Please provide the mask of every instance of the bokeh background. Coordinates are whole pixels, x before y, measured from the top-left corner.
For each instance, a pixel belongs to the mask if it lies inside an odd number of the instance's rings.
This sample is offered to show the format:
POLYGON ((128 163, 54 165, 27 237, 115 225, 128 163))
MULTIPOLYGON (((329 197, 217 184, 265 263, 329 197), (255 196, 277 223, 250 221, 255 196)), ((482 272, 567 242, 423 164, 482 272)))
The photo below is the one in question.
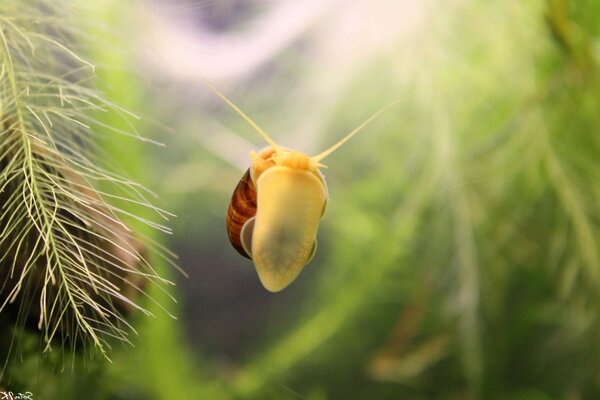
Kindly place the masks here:
MULTIPOLYGON (((72 398, 148 399, 465 399, 572 400, 600 398, 600 27, 600 2, 567 0, 526 1, 292 0, 138 0, 127 2, 103 0, 90 7, 91 30, 103 38, 88 54, 98 65, 99 86, 112 100, 139 115, 135 128, 164 147, 130 140, 108 141, 103 145, 127 172, 158 194, 157 204, 178 216, 170 221, 174 234, 156 239, 176 255, 187 277, 165 265, 163 273, 178 283, 168 291, 178 300, 173 304, 162 291, 155 294, 178 319, 172 319, 154 304, 156 319, 139 318, 136 348, 116 347, 112 365, 83 378, 64 371, 61 378, 72 398), (282 145, 315 154, 331 145, 385 104, 400 101, 324 162, 330 198, 320 230, 317 256, 292 285, 280 294, 270 294, 261 287, 251 262, 239 256, 228 244, 224 223, 229 197, 249 163, 248 153, 266 146, 258 135, 205 85, 203 78, 212 82, 282 145)), ((50 390, 38 379, 34 394, 50 390)))

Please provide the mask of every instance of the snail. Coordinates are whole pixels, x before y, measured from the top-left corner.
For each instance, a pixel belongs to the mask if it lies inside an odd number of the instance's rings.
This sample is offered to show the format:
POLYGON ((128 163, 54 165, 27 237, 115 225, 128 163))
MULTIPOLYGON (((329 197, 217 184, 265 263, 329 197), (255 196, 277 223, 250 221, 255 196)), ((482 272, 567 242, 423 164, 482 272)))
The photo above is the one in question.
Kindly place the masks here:
POLYGON ((234 110, 267 142, 269 146, 258 152, 250 151, 251 164, 236 187, 228 207, 226 224, 229 239, 233 247, 242 255, 253 261, 261 283, 269 292, 279 292, 295 280, 302 270, 311 260, 316 252, 318 228, 325 211, 328 199, 328 192, 324 177, 319 168, 326 167, 320 162, 331 154, 385 110, 398 101, 391 103, 382 108, 328 149, 314 156, 280 146, 230 100, 210 83, 206 81, 207 86, 234 110))

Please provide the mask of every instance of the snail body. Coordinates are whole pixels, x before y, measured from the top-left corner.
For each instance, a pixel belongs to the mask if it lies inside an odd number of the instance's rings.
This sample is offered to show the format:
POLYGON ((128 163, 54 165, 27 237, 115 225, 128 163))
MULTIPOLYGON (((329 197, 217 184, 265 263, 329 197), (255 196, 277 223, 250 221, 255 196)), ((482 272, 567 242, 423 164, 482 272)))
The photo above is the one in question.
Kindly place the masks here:
POLYGON ((386 105, 328 149, 315 156, 282 147, 272 139, 253 121, 231 101, 211 84, 206 82, 213 92, 230 106, 270 145, 259 152, 250 152, 251 165, 234 190, 227 212, 227 230, 229 239, 234 248, 242 255, 253 260, 260 280, 264 287, 271 292, 279 292, 292 283, 314 256, 317 245, 317 232, 328 201, 328 192, 324 177, 319 168, 324 167, 320 162, 336 150, 392 104, 386 105))
POLYGON ((274 149, 270 147, 258 153, 251 153, 252 165, 242 178, 234 192, 228 208, 227 225, 228 235, 232 244, 240 254, 253 260, 260 280, 266 289, 273 292, 280 291, 292 282, 314 255, 316 249, 317 231, 326 206, 328 195, 323 175, 306 154, 286 150, 285 157, 279 157, 274 149))

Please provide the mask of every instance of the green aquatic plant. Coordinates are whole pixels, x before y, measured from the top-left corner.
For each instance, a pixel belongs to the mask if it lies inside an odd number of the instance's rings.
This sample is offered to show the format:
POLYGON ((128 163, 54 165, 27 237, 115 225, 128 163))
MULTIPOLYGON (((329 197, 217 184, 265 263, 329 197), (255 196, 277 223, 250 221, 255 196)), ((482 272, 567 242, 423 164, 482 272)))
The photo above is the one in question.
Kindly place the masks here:
POLYGON ((90 343, 92 349, 106 356, 113 340, 130 342, 130 334, 136 331, 127 319, 133 310, 150 314, 139 302, 153 284, 163 285, 170 283, 159 276, 148 260, 149 248, 141 235, 133 231, 123 220, 139 221, 168 233, 168 228, 130 212, 131 206, 148 208, 164 220, 169 214, 151 205, 147 198, 153 195, 132 180, 113 172, 109 155, 103 154, 98 142, 98 135, 117 133, 145 140, 133 130, 124 130, 104 123, 105 115, 115 115, 124 121, 137 117, 102 97, 93 87, 95 67, 73 50, 86 34, 80 25, 78 8, 68 2, 37 1, 2 1, 0 8, 0 313, 17 330, 25 326, 40 334, 44 351, 50 351, 54 344, 74 349, 90 343))
MULTIPOLYGON (((599 397, 600 341, 598 260, 600 173, 598 51, 599 3, 558 0, 522 3, 457 1, 430 2, 426 20, 411 37, 390 36, 384 50, 367 57, 357 39, 354 53, 333 71, 316 62, 311 70, 304 56, 301 81, 310 90, 310 113, 287 109, 283 97, 296 107, 305 98, 287 83, 277 87, 276 74, 262 81, 259 73, 246 83, 256 104, 272 102, 260 120, 293 127, 293 115, 322 114, 308 131, 298 130, 297 140, 309 148, 333 141, 374 108, 398 96, 404 100, 398 110, 386 114, 331 158, 327 182, 332 193, 315 261, 287 292, 263 301, 275 306, 267 321, 231 353, 219 354, 201 334, 196 357, 179 334, 180 321, 148 319, 137 328, 144 330, 142 350, 115 354, 113 367, 93 378, 138 398, 283 399, 396 399, 574 399, 599 397), (330 97, 323 88, 323 99, 311 91, 338 75, 345 78, 330 97)), ((81 304, 82 317, 101 312, 112 292, 102 291, 102 273, 112 269, 98 259, 88 260, 90 240, 111 261, 116 242, 125 248, 142 242, 123 226, 99 215, 120 216, 116 203, 123 204, 108 187, 121 186, 120 198, 132 194, 146 210, 138 186, 107 172, 95 146, 97 135, 111 129, 129 131, 120 111, 88 88, 92 67, 60 45, 42 46, 39 39, 14 32, 38 30, 38 20, 67 21, 55 6, 46 4, 36 20, 21 20, 18 29, 2 25, 12 53, 19 102, 13 101, 7 72, 2 77, 2 141, 2 230, 12 235, 21 231, 23 253, 52 249, 52 243, 78 243, 94 284, 76 285, 85 300, 100 303, 97 308, 81 304), (64 78, 44 86, 57 99, 67 92, 91 102, 46 103, 26 82, 45 82, 28 78, 36 68, 64 78), (30 215, 40 216, 42 222, 23 228, 30 215), (32 108, 20 107, 25 123, 19 124, 16 103, 32 108), (19 203, 20 215, 3 211, 19 203), (41 107, 56 109, 59 115, 48 112, 49 124, 41 107), (56 62, 40 66, 40 56, 56 62), (22 149, 29 140, 31 158, 22 149)), ((101 77, 119 98, 132 98, 135 110, 153 106, 177 117, 174 149, 193 153, 181 186, 195 190, 193 201, 179 199, 183 232, 174 245, 203 250, 191 259, 209 273, 230 269, 237 277, 246 273, 227 244, 223 226, 224 212, 237 174, 192 144, 198 134, 207 135, 209 116, 200 105, 188 116, 166 103, 151 104, 152 99, 168 100, 168 90, 161 96, 146 96, 122 70, 135 63, 118 52, 96 48, 104 63, 120 70, 101 77)), ((214 313, 233 310, 235 325, 210 316, 212 300, 233 288, 215 278, 200 291, 202 282, 191 283, 202 301, 187 317, 197 326, 216 325, 220 340, 234 341, 239 316, 252 314, 245 322, 265 321, 242 290, 214 313)), ((35 309, 36 279, 43 284, 49 257, 41 256, 32 261, 13 304, 22 323, 32 322, 35 330, 42 314, 35 309)), ((66 311, 62 320, 45 311, 56 340, 78 331, 82 341, 90 332, 78 327, 66 295, 54 298, 66 311)), ((2 236, 2 269, 23 276, 13 239, 2 236)), ((125 332, 133 297, 113 298, 110 309, 125 320, 105 320, 125 332)), ((158 293, 133 285, 138 264, 120 256, 123 273, 110 288, 128 287, 158 293)), ((48 25, 42 31, 64 45, 84 34, 69 23, 58 36, 48 25)), ((109 140, 101 147, 142 169, 140 159, 109 140)), ((97 19, 122 18, 120 24, 131 23, 131 9, 118 6, 97 19)), ((65 283, 82 282, 84 270, 64 261, 65 283)), ((326 43, 313 31, 294 52, 309 49, 321 60, 309 36, 326 43)), ((60 398, 89 397, 89 381, 60 398)), ((0 4, 3 18, 18 9, 21 16, 32 10, 0 4)), ((333 30, 338 13, 323 19, 322 33, 333 30)), ((108 326, 92 331, 106 350, 108 326)), ((18 373, 25 381, 36 368, 27 363, 18 373)), ((57 384, 54 374, 42 373, 41 385, 57 384)), ((52 276, 59 282, 57 266, 48 277, 48 296, 52 295, 52 276)), ((83 259, 68 246, 56 254, 83 259)), ((1 293, 5 302, 14 287, 9 280, 1 293)), ((1 313, 2 318, 14 315, 9 301, 1 313)), ((96 398, 119 397, 106 388, 96 398)), ((167 174, 168 168, 147 168, 167 174)))
MULTIPOLYGON (((245 355, 228 354, 234 366, 226 376, 205 377, 208 386, 222 384, 221 398, 307 398, 548 399, 597 398, 600 394, 599 300, 600 176, 600 112, 599 3, 560 0, 528 3, 456 1, 430 2, 424 22, 412 36, 390 38, 385 51, 365 61, 364 49, 357 46, 355 58, 344 58, 344 67, 360 64, 333 96, 337 106, 315 130, 327 142, 366 109, 395 96, 406 100, 397 112, 384 117, 332 158, 328 182, 332 196, 322 227, 320 250, 299 289, 287 308, 278 304, 275 327, 245 348, 245 355)), ((266 86, 274 100, 264 100, 267 119, 288 127, 292 113, 311 114, 287 110, 281 99, 295 96, 289 84, 282 84, 280 92, 254 77, 245 82, 253 98, 266 86)), ((347 71, 330 71, 317 62, 313 71, 303 63, 302 86, 319 83, 347 71)), ((296 139, 310 147, 310 133, 298 129, 296 139)), ((310 108, 323 109, 312 87, 310 108)), ((324 21, 328 33, 337 16, 324 21)), ((215 259, 227 259, 227 247, 215 259)), ((236 310, 249 311, 245 303, 236 310)), ((217 223, 206 230, 220 229, 217 223)))

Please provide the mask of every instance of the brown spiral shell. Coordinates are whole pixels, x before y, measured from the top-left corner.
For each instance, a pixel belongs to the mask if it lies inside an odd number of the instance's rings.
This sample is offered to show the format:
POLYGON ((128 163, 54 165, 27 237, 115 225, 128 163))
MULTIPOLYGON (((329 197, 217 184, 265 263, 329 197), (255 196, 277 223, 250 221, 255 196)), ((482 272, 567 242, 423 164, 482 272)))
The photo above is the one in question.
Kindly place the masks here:
POLYGON ((227 218, 226 223, 228 236, 231 244, 240 254, 247 258, 251 259, 250 255, 246 253, 241 243, 240 234, 243 226, 247 220, 255 216, 257 207, 256 198, 256 190, 250 175, 250 169, 248 169, 239 182, 234 191, 228 207, 227 218))

